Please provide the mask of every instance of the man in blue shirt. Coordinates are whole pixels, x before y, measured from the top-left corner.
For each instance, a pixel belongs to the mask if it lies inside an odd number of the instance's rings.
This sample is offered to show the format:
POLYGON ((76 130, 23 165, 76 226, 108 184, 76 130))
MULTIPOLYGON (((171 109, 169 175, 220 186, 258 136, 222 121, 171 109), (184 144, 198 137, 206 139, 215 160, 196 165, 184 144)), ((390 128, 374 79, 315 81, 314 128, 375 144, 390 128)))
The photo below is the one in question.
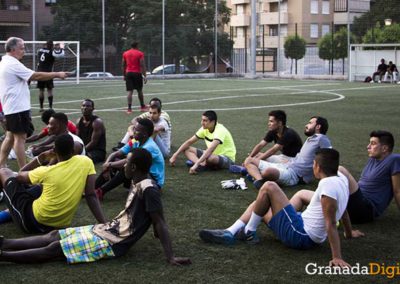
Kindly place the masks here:
POLYGON ((148 119, 138 119, 137 123, 134 127, 133 137, 134 139, 117 151, 109 155, 109 156, 103 165, 103 171, 97 179, 96 182, 96 193, 100 200, 102 200, 104 194, 123 183, 129 187, 129 180, 125 177, 123 169, 126 162, 126 157, 134 148, 143 148, 150 152, 152 159, 152 164, 150 170, 150 177, 155 180, 160 189, 164 185, 165 175, 165 168, 164 159, 160 150, 154 141, 151 137, 154 130, 154 126, 152 121, 148 119))
POLYGON ((370 132, 370 139, 367 148, 369 159, 361 174, 361 176, 358 182, 352 177, 344 167, 340 167, 340 171, 350 176, 349 180, 350 196, 347 208, 352 223, 364 223, 371 222, 376 218, 383 214, 384 210, 388 207, 393 197, 394 197, 398 208, 400 209, 400 154, 396 154, 392 153, 394 145, 394 140, 393 136, 390 132, 382 130, 379 130, 370 132))

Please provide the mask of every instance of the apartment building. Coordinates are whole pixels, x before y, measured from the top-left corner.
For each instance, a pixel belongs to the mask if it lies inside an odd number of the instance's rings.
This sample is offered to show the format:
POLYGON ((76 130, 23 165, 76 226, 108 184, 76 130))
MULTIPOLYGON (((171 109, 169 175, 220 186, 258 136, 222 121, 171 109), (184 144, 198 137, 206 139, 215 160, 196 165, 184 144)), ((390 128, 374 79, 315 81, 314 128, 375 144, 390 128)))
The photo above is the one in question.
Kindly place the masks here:
MULTIPOLYGON (((283 46, 284 41, 287 36, 297 34, 303 37, 309 45, 315 45, 321 37, 332 30, 332 27, 336 27, 342 25, 347 25, 348 21, 352 22, 355 16, 359 15, 368 11, 370 7, 370 0, 257 0, 257 48, 262 48, 275 49, 279 46, 283 46)), ((251 0, 228 0, 227 5, 232 9, 230 25, 232 31, 234 42, 234 48, 245 48, 249 47, 251 30, 250 31, 251 13, 251 0)))

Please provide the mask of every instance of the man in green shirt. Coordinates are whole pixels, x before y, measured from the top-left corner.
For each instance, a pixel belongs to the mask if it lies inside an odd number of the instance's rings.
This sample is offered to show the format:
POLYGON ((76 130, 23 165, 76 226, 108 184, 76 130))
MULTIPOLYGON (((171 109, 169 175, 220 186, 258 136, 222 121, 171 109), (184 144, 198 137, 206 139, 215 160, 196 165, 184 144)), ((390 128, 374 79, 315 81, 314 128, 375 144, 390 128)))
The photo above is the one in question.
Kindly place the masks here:
POLYGON ((228 129, 221 124, 217 122, 217 115, 214 111, 210 110, 203 113, 201 123, 202 127, 190 138, 184 142, 174 154, 170 157, 170 164, 174 167, 178 155, 183 152, 188 159, 187 164, 190 167, 189 174, 195 174, 206 169, 226 169, 235 162, 236 148, 232 137, 228 129), (203 150, 190 146, 200 139, 202 139, 206 142, 207 149, 203 150))

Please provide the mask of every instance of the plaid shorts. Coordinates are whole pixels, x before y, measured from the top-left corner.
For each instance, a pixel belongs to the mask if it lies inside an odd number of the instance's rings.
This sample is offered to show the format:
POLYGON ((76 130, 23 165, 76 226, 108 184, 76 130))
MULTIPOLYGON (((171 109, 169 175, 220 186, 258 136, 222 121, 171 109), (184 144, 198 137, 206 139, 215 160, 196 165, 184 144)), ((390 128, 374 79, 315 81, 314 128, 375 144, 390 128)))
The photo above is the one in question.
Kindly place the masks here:
POLYGON ((92 231, 93 225, 89 225, 87 226, 70 228, 59 230, 59 234, 61 239, 60 244, 64 254, 69 264, 84 262, 91 262, 96 261, 103 258, 115 256, 110 244, 105 240, 96 235, 92 231))

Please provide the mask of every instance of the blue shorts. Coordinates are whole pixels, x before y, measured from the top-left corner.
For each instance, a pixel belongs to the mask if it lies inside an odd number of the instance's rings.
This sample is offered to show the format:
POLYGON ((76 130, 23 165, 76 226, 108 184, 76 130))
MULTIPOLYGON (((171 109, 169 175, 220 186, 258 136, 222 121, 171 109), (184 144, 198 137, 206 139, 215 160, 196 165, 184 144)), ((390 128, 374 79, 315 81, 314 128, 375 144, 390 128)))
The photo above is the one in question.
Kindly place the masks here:
POLYGON ((275 214, 267 225, 274 233, 278 239, 282 241, 286 246, 297 249, 308 249, 312 248, 316 244, 307 234, 304 229, 304 224, 301 215, 299 215, 291 204, 290 204, 275 214))

